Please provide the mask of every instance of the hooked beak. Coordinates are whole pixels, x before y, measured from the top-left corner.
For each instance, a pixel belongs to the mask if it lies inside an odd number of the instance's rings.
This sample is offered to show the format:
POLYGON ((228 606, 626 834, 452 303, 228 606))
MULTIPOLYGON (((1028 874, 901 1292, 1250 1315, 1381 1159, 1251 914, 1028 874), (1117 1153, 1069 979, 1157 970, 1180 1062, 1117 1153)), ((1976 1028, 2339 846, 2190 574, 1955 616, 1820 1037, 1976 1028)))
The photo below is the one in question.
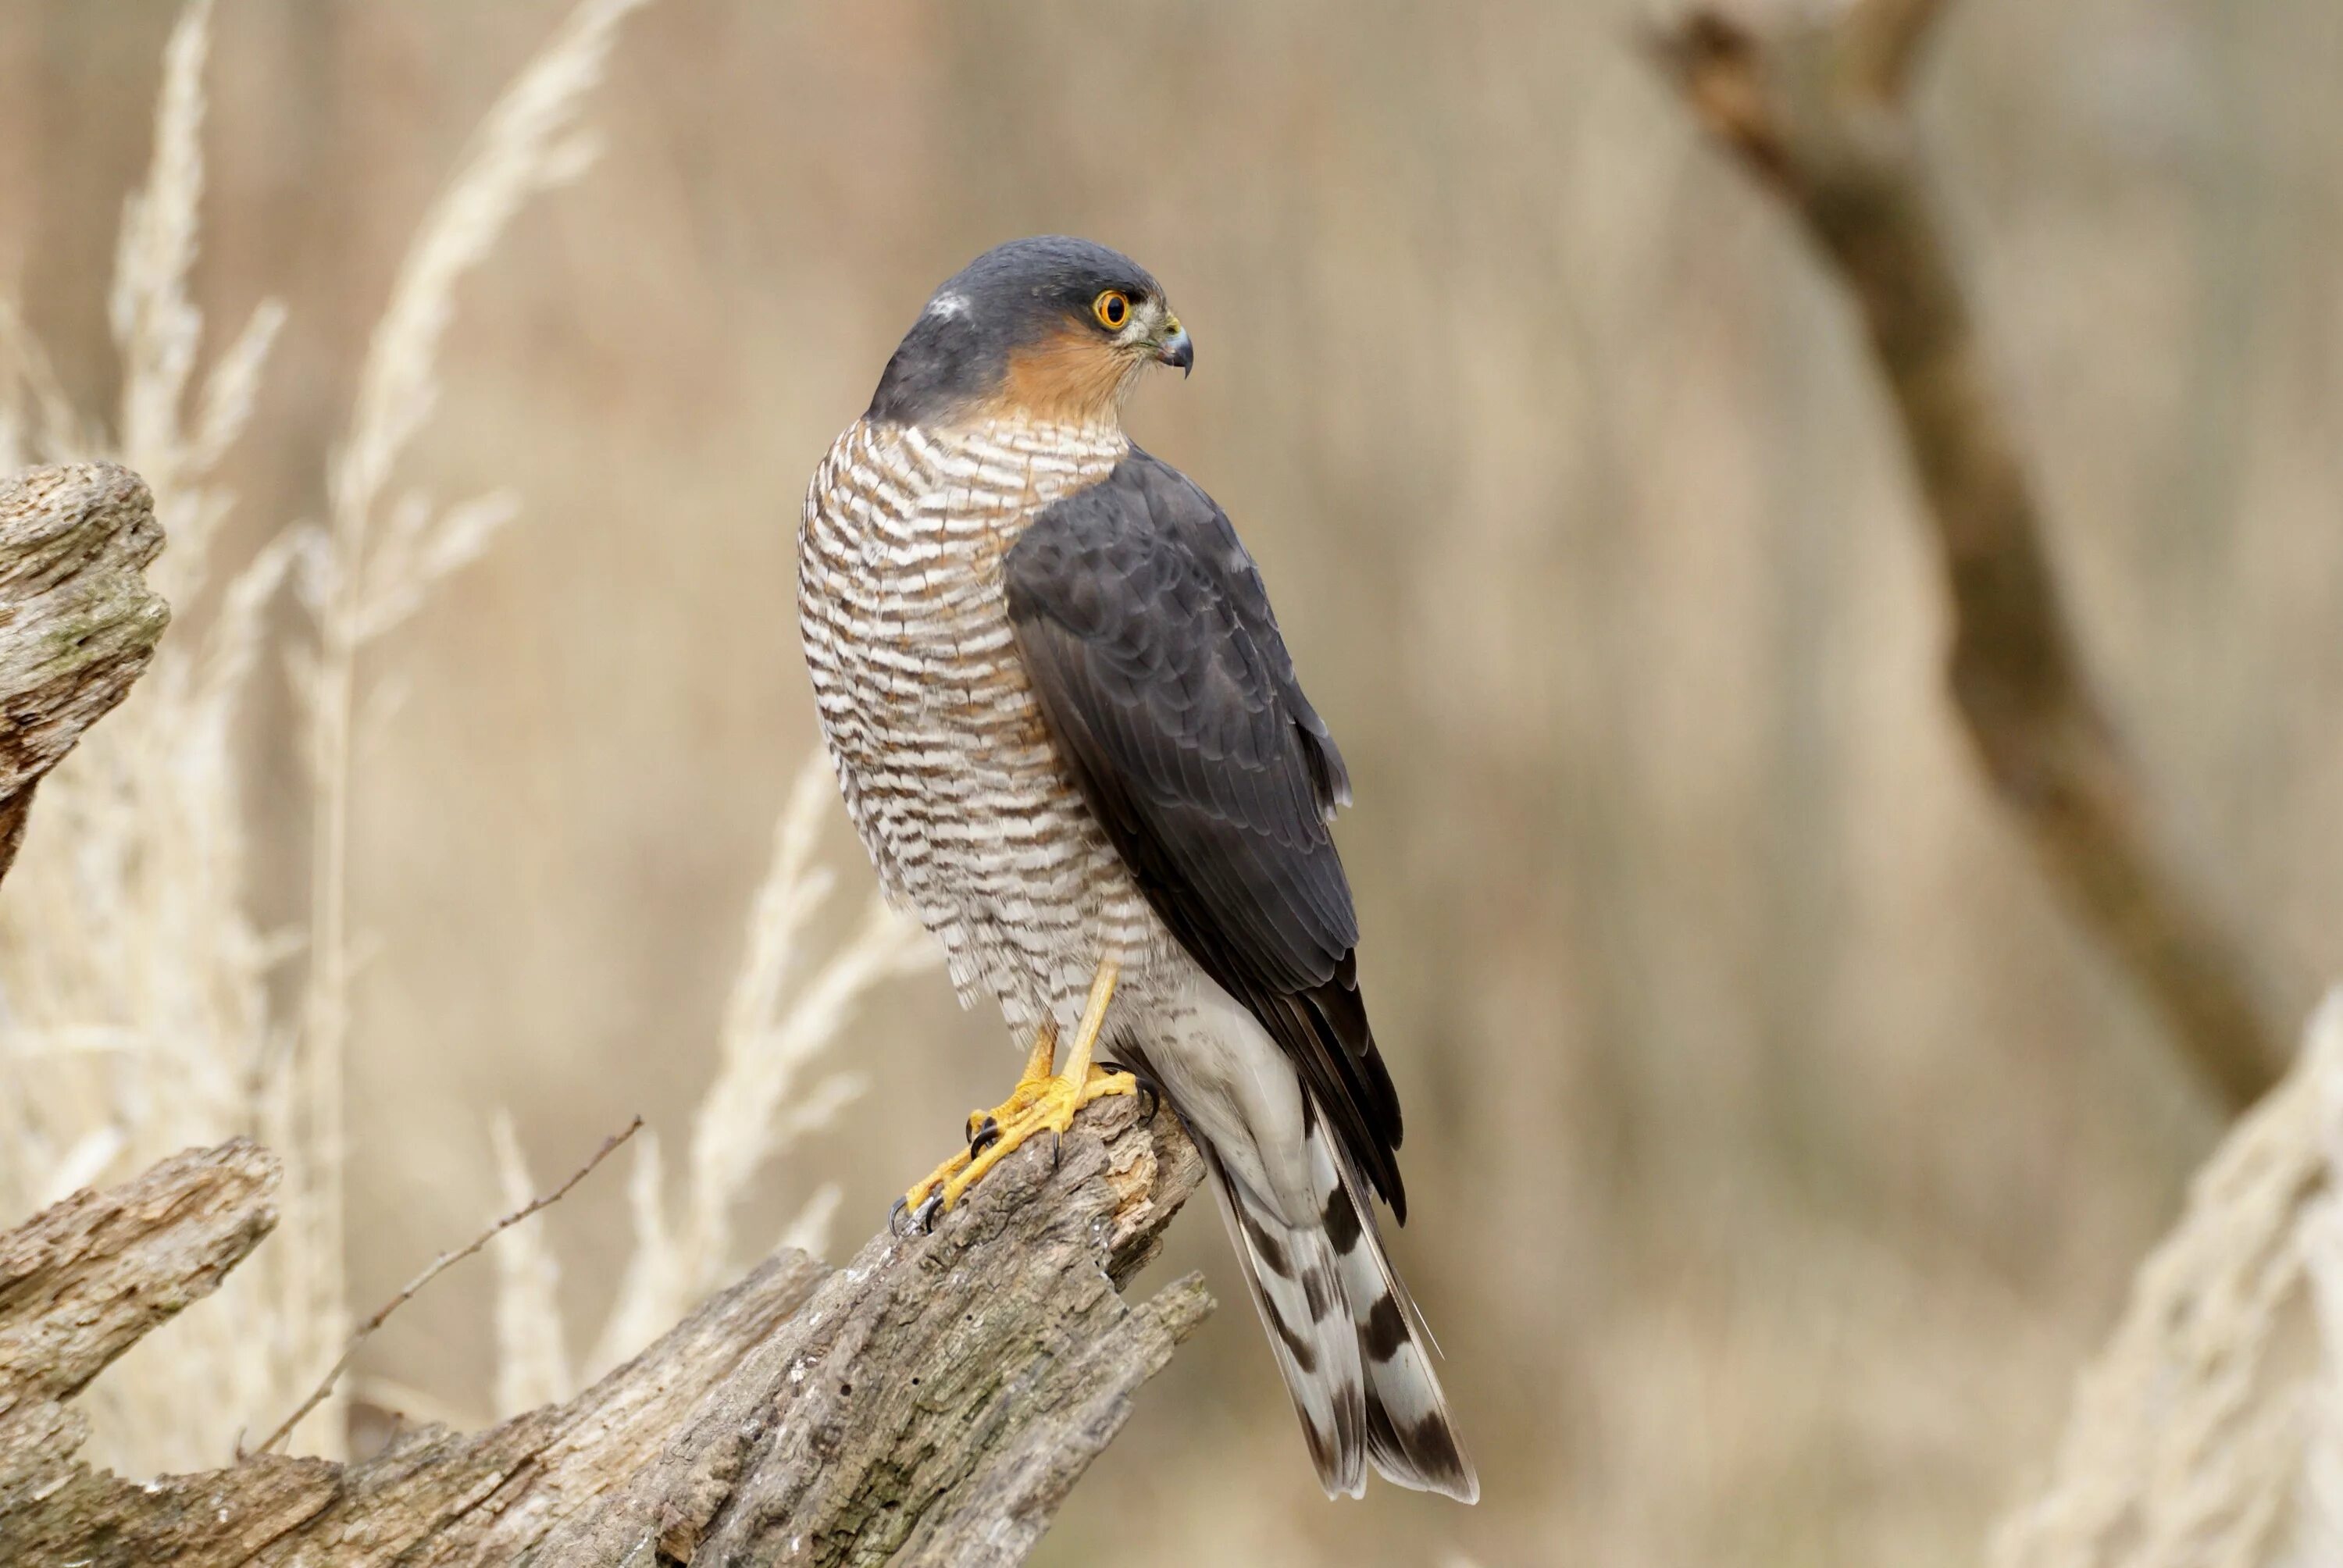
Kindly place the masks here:
POLYGON ((1193 361, 1192 340, 1175 317, 1166 319, 1164 335, 1158 341, 1155 357, 1159 363, 1177 368, 1185 376, 1191 371, 1193 361))

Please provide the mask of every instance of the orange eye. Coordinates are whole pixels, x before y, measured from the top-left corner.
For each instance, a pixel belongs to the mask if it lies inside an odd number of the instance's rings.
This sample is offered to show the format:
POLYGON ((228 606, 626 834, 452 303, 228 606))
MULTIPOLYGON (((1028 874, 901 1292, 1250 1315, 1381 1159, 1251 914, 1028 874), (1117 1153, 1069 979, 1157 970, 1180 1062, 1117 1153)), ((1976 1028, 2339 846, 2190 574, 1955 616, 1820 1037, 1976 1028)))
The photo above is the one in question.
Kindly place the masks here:
POLYGON ((1093 314, 1100 324, 1111 330, 1119 330, 1128 322, 1131 312, 1131 303, 1127 296, 1120 290, 1109 289, 1100 294, 1093 302, 1093 314))

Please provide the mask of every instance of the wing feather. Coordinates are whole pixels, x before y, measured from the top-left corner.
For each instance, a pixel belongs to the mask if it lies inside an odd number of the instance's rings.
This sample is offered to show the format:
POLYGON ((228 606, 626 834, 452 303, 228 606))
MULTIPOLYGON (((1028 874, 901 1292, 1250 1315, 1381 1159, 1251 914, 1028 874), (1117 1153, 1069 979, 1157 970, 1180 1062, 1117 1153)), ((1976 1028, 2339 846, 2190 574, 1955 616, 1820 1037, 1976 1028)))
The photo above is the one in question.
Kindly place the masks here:
POLYGON ((1350 889, 1328 825, 1349 794, 1347 771, 1325 726, 1301 689, 1258 572, 1222 509, 1180 474, 1136 449, 1104 482, 1047 508, 1006 555, 1003 576, 1017 648, 1044 718, 1087 801, 1159 914, 1204 970, 1251 1010, 1297 1064, 1347 1153, 1404 1220, 1404 1196, 1394 1160, 1402 1131, 1398 1104, 1356 989, 1354 954, 1358 935, 1350 889))

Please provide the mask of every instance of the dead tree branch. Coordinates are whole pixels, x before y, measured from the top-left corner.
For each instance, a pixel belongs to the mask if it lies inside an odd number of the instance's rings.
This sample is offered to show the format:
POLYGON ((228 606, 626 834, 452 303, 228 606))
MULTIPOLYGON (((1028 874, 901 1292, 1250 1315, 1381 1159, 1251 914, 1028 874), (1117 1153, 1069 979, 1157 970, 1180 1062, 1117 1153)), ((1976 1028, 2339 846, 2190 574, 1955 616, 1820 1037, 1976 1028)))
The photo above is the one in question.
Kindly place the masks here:
POLYGON ((2234 1108, 2251 1102, 2280 1077, 2290 1054, 2284 1012, 2272 1002, 2236 921, 2185 858, 2122 742, 2081 653, 2049 554, 2046 527, 2011 417, 1997 392, 1913 129, 1906 95, 1911 69, 1943 0, 1856 0, 1827 8, 1784 6, 1762 27, 1716 7, 1697 7, 1657 41, 1657 51, 1696 116, 1798 219, 1855 303, 1889 387, 1946 574, 1955 622, 1948 678, 1956 704, 1985 770, 2059 890, 2147 1000, 2183 1053, 2234 1108))
POLYGON ((0 1562, 338 1568, 365 1564, 653 1568, 674 1563, 1006 1564, 1022 1562, 1082 1471, 1127 1420, 1133 1396, 1212 1306, 1192 1275, 1134 1303, 1120 1288, 1156 1251, 1162 1228, 1202 1178, 1199 1159, 1169 1115, 1146 1123, 1131 1100, 1087 1110, 1055 1167, 1041 1142, 1004 1163, 929 1236, 900 1239, 883 1230, 841 1271, 791 1252, 774 1256, 584 1394, 474 1434, 424 1428, 348 1466, 260 1452, 221 1471, 136 1483, 73 1460, 84 1429, 65 1401, 145 1331, 209 1290, 273 1225, 274 1160, 243 1141, 182 1155, 110 1193, 81 1193, 0 1240, 0 1562))
POLYGON ((119 702, 146 667, 170 617, 167 606, 146 586, 139 573, 164 545, 146 487, 132 473, 111 464, 37 468, 0 482, 0 878, 12 863, 35 788, 91 724, 119 702))
POLYGON ((209 1151, 189 1151, 155 1166, 136 1182, 106 1192, 78 1192, 0 1238, 0 1421, 37 1402, 67 1400, 142 1336, 214 1289, 276 1224, 274 1196, 279 1174, 275 1158, 241 1139, 209 1151))

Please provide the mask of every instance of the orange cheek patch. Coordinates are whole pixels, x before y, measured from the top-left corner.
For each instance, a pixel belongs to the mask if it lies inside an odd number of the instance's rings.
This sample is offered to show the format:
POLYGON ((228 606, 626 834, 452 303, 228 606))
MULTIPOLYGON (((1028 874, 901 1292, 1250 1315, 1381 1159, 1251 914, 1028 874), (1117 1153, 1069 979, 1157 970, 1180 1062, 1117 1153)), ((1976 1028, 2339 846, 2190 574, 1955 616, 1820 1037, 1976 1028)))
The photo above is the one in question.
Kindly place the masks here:
POLYGON ((1039 421, 1077 425, 1092 423, 1112 411, 1133 364, 1126 354, 1090 332, 1076 328, 1054 334, 1011 355, 999 389, 986 411, 1002 415, 1021 415, 1039 421))

